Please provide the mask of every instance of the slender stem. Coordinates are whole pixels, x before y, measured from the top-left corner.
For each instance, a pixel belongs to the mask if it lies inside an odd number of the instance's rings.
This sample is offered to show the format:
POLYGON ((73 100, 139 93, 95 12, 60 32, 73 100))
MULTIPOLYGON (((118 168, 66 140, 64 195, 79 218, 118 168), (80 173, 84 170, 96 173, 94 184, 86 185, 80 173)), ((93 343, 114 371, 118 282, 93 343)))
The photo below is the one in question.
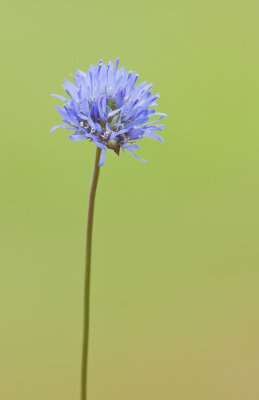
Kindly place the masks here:
POLYGON ((81 400, 87 400, 87 384, 88 362, 89 335, 89 320, 90 298, 90 286, 91 264, 91 255, 92 233, 94 210, 95 197, 99 174, 99 161, 101 152, 101 148, 97 148, 94 169, 91 188, 90 192, 88 212, 86 245, 85 280, 84 305, 84 317, 83 340, 82 358, 81 383, 81 400))

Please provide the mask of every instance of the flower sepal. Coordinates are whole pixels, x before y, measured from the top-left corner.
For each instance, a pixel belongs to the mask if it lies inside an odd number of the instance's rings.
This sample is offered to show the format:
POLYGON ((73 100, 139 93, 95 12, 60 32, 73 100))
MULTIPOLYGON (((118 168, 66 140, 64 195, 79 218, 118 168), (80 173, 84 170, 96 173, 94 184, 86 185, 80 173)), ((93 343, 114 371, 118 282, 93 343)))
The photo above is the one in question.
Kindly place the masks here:
POLYGON ((120 144, 116 141, 115 140, 111 140, 107 143, 107 147, 110 149, 114 150, 114 151, 119 157, 120 152, 120 148, 121 148, 120 144))

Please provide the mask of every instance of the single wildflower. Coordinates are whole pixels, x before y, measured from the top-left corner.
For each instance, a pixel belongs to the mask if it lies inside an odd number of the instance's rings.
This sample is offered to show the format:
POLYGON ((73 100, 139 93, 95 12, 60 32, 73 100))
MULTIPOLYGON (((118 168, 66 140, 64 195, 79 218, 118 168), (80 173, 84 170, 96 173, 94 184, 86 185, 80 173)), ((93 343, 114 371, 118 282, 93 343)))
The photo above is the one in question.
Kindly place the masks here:
POLYGON ((88 140, 94 143, 101 151, 99 162, 99 168, 104 164, 107 150, 111 149, 119 156, 120 149, 127 150, 137 158, 142 161, 133 151, 140 148, 136 142, 144 137, 152 138, 163 142, 162 138, 154 132, 163 130, 164 124, 155 124, 167 115, 157 112, 155 108, 159 94, 152 95, 151 91, 152 85, 145 82, 136 85, 139 75, 135 72, 129 72, 123 67, 118 70, 119 58, 114 66, 112 60, 107 65, 100 61, 96 67, 92 65, 86 73, 79 70, 75 73, 74 84, 65 79, 64 87, 68 98, 57 95, 52 95, 64 101, 64 107, 56 107, 65 125, 58 125, 51 128, 51 133, 58 128, 65 128, 75 132, 69 136, 72 141, 88 140))
POLYGON ((138 74, 134 72, 127 72, 125 68, 118 69, 119 59, 114 67, 111 60, 107 66, 101 60, 96 67, 91 65, 90 70, 85 73, 78 70, 74 77, 75 84, 65 80, 64 87, 68 98, 53 94, 65 103, 63 108, 56 106, 62 118, 64 125, 53 126, 51 132, 60 127, 75 131, 69 136, 71 140, 77 141, 85 139, 96 144, 96 154, 92 182, 89 196, 86 243, 84 312, 82 357, 81 374, 81 400, 87 400, 88 376, 89 323, 91 260, 93 223, 96 192, 100 171, 100 167, 104 164, 107 150, 112 150, 119 156, 120 149, 127 150, 138 159, 142 161, 133 151, 140 148, 136 142, 144 137, 148 137, 162 141, 161 137, 154 132, 162 130, 164 125, 156 124, 166 115, 156 111, 155 107, 159 94, 152 95, 151 90, 152 85, 145 82, 136 85, 138 74))

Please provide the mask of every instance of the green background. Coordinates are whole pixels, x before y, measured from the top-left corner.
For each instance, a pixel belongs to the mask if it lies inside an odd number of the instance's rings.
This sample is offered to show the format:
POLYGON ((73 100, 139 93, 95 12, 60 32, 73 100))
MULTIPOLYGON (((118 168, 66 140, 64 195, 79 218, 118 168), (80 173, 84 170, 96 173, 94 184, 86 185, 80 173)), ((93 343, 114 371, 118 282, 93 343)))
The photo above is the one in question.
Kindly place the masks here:
POLYGON ((155 83, 154 90, 160 92, 159 111, 167 113, 164 144, 147 139, 142 140, 140 154, 148 163, 137 162, 130 154, 117 155, 110 151, 101 173, 97 196, 94 232, 91 317, 89 400, 259 400, 259 343, 258 238, 259 216, 258 63, 258 28, 259 4, 256 0, 182 1, 88 1, 47 0, 43 2, 15 0, 2 4, 0 29, 1 51, 1 129, 0 162, 1 205, 0 210, 0 275, 0 398, 6 400, 79 400, 86 207, 94 159, 95 147, 87 142, 72 143, 67 137, 67 131, 59 130, 49 136, 50 128, 61 121, 50 93, 63 94, 62 81, 78 68, 86 70, 101 58, 106 62, 119 56, 123 67, 140 72, 140 79, 155 83))

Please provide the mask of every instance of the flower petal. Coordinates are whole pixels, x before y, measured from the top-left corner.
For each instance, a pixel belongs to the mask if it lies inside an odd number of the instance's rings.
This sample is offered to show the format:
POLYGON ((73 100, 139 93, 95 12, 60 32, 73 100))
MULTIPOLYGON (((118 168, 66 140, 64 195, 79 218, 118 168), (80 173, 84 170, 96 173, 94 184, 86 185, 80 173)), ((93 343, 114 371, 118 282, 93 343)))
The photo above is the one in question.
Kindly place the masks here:
POLYGON ((138 145, 136 144, 127 144, 129 145, 124 145, 121 147, 127 150, 137 159, 141 161, 146 162, 147 160, 142 159, 137 156, 133 151, 132 149, 134 148, 135 149, 140 149, 138 145))
POLYGON ((53 127, 50 131, 51 134, 55 129, 62 128, 71 130, 75 130, 76 129, 75 127, 71 127, 67 125, 57 125, 53 127))
POLYGON ((102 167, 104 165, 106 156, 106 149, 102 149, 99 162, 99 167, 102 167))
POLYGON ((139 158, 133 151, 132 149, 128 148, 127 150, 137 159, 140 161, 147 162, 147 160, 139 158))
POLYGON ((161 142, 164 142, 164 139, 160 136, 151 132, 146 132, 144 133, 144 137, 146 137, 151 138, 157 140, 161 142))
POLYGON ((62 96, 54 94, 51 94, 49 95, 60 99, 64 102, 68 103, 69 101, 69 100, 62 96))

